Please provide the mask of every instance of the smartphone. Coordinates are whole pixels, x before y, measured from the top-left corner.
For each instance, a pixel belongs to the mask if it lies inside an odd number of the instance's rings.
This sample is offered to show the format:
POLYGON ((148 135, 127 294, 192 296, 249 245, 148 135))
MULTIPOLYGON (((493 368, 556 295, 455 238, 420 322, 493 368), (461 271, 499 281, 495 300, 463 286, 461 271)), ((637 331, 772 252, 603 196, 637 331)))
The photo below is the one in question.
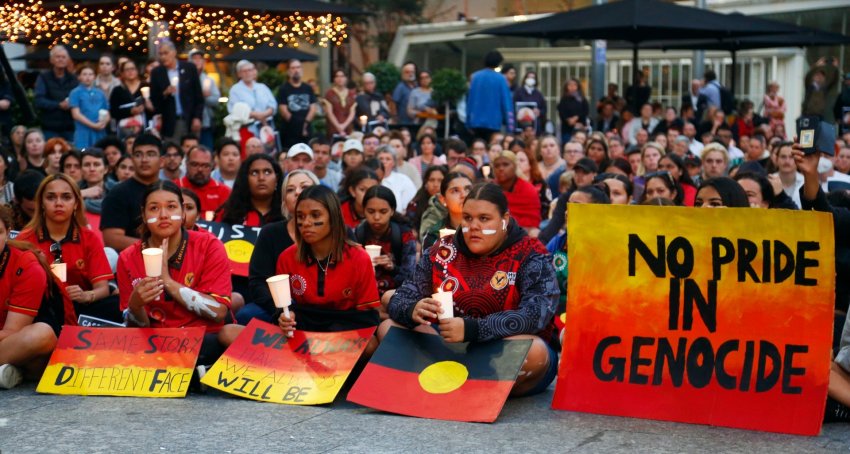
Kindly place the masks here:
POLYGON ((796 123, 796 130, 799 143, 806 155, 812 154, 816 152, 817 135, 819 127, 820 119, 814 116, 803 116, 798 119, 796 123))

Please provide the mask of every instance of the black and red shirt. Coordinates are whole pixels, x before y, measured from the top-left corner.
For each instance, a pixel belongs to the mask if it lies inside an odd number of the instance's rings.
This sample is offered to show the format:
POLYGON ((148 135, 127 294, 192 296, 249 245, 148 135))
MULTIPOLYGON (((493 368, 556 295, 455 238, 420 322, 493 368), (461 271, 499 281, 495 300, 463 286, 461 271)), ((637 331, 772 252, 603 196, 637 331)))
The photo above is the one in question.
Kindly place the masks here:
MULTIPOLYGON (((72 223, 69 228, 65 237, 57 243, 61 244, 62 262, 66 263, 67 275, 65 286, 74 285, 80 286, 84 291, 92 290, 94 284, 101 281, 108 281, 113 278, 113 274, 105 254, 103 242, 98 234, 86 227, 80 227, 72 223)), ((45 226, 39 231, 23 230, 15 240, 31 243, 41 251, 48 262, 54 260, 50 250, 51 245, 55 243, 45 226)))

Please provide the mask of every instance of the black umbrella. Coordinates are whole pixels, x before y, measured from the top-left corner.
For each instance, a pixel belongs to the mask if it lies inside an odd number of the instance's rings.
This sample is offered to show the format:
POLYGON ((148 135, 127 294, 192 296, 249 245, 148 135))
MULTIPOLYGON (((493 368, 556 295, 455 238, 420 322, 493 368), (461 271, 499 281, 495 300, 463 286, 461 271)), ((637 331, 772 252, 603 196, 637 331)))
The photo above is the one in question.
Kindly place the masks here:
POLYGON ((262 46, 251 50, 244 50, 235 52, 220 59, 224 61, 237 61, 241 60, 256 61, 260 61, 268 63, 277 63, 293 59, 297 59, 301 61, 316 61, 318 56, 288 47, 279 48, 281 47, 262 46))
POLYGON ((633 54, 633 72, 637 78, 638 54, 638 44, 645 41, 680 39, 715 39, 766 34, 793 33, 792 25, 772 21, 768 24, 743 16, 726 15, 708 10, 654 0, 625 0, 552 15, 541 19, 487 29, 471 33, 504 36, 534 37, 553 41, 568 39, 602 39, 632 42, 633 54))
MULTIPOLYGON (((736 86, 736 66, 737 54, 738 50, 773 48, 778 47, 802 47, 845 44, 850 43, 850 36, 804 27, 792 26, 797 32, 785 34, 724 38, 720 40, 683 40, 649 41, 641 43, 640 47, 646 49, 659 49, 668 50, 672 49, 725 50, 731 52, 732 62, 732 70, 730 88, 733 94, 736 86)), ((761 22, 773 22, 766 19, 752 18, 753 20, 761 22)), ((734 13, 729 15, 744 17, 738 13, 734 13)))

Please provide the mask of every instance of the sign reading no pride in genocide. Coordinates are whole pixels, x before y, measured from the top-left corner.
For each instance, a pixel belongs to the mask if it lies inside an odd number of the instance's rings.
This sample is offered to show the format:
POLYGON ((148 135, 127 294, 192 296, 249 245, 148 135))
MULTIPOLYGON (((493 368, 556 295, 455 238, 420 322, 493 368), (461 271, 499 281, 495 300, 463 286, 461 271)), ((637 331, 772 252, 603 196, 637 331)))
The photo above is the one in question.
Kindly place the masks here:
POLYGON ((300 405, 311 405, 329 403, 333 401, 374 333, 375 327, 349 331, 320 333, 295 330, 292 338, 287 338, 279 327, 254 319, 247 326, 233 343, 202 379, 202 383, 228 393, 253 400, 300 405))
POLYGON ((55 350, 37 388, 39 393, 149 397, 183 397, 187 392, 204 335, 204 327, 186 328, 105 328, 70 326, 63 327, 55 350))
POLYGON ((707 209, 570 204, 568 229, 569 273, 565 340, 553 407, 560 409, 810 435, 819 433, 823 416, 830 364, 835 284, 833 222, 828 213, 756 209, 707 209))

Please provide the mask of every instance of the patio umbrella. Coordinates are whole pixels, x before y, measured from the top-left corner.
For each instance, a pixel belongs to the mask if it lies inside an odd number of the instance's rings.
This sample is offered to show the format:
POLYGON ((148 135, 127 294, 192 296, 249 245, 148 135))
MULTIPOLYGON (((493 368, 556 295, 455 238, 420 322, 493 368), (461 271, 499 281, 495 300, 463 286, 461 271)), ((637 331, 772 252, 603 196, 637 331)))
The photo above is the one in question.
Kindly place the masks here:
MULTIPOLYGON (((670 50, 670 49, 721 50, 731 51, 732 69, 730 88, 733 94, 736 86, 736 70, 737 54, 738 50, 759 49, 781 47, 802 47, 845 44, 850 43, 850 36, 806 27, 792 26, 796 31, 792 33, 781 34, 726 38, 718 40, 701 40, 697 39, 681 40, 649 41, 640 44, 640 48, 670 50)), ((759 18, 750 18, 755 21, 764 22, 770 20, 759 18)), ((729 15, 745 17, 738 13, 734 13, 729 15)))
POLYGON ((717 40, 730 37, 770 34, 793 33, 792 25, 773 21, 769 24, 744 16, 727 15, 707 10, 655 0, 624 0, 556 14, 535 20, 481 30, 470 34, 483 34, 539 38, 553 41, 569 39, 601 39, 626 41, 632 44, 633 54, 633 72, 637 77, 638 53, 639 44, 646 41, 681 39, 694 39, 717 40))
POLYGON ((244 50, 235 52, 220 59, 224 61, 237 61, 241 60, 256 61, 260 61, 268 63, 277 63, 293 59, 297 59, 303 62, 308 61, 316 61, 318 56, 287 47, 280 48, 280 47, 263 46, 250 50, 244 50))

